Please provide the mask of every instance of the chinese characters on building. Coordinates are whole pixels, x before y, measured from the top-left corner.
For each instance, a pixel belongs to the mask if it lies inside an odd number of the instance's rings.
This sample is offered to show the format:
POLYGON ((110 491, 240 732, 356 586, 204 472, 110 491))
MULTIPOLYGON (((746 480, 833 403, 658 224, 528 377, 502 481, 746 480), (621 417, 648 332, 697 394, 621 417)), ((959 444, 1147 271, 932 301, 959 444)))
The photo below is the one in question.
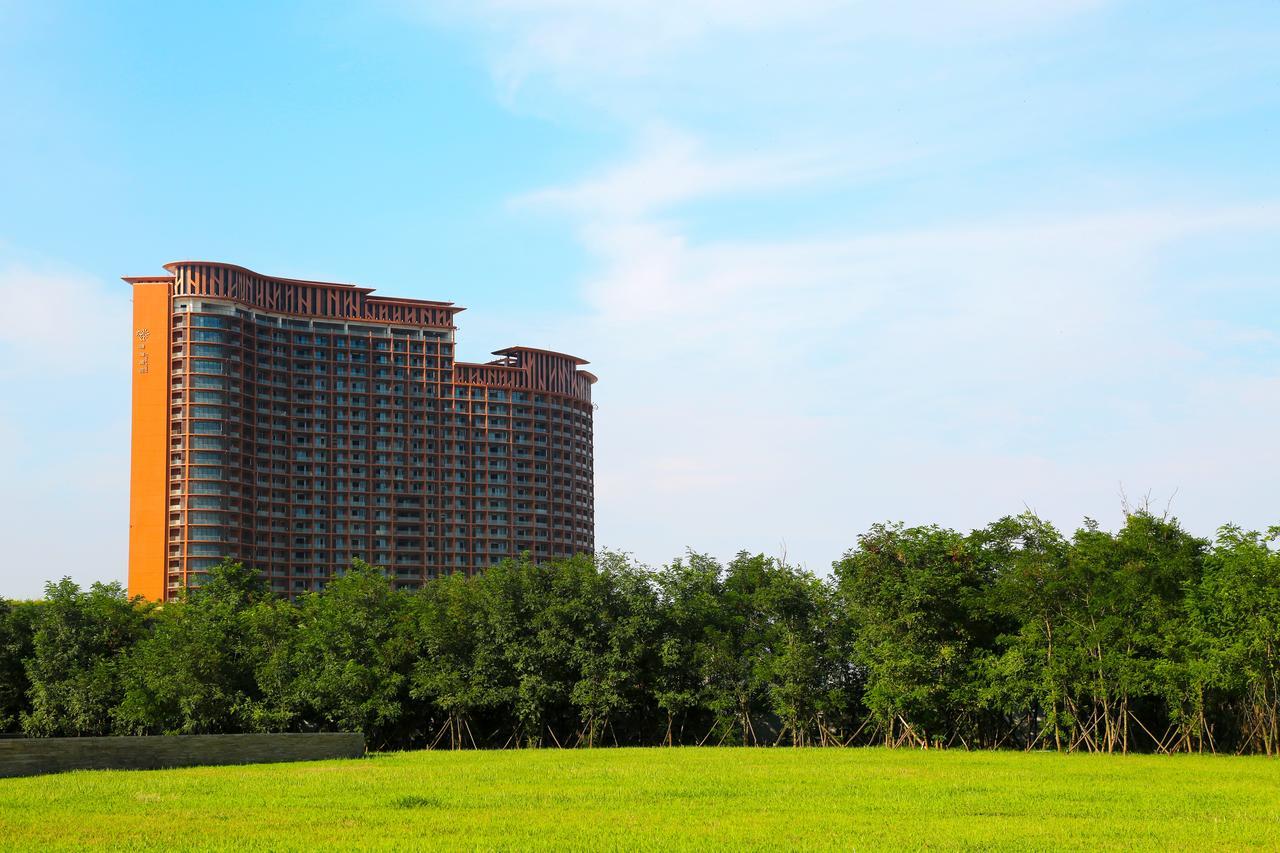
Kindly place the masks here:
POLYGON ((149 355, 146 349, 146 343, 150 335, 149 330, 143 327, 136 332, 136 336, 138 340, 137 347, 138 352, 137 356, 138 374, 146 374, 149 372, 149 355))

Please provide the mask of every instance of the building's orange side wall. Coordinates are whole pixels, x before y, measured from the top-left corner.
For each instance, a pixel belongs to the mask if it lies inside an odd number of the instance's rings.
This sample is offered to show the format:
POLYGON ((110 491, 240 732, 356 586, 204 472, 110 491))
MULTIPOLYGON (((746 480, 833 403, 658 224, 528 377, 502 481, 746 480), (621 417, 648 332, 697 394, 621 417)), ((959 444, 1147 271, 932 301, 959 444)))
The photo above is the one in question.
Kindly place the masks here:
POLYGON ((132 432, 128 590, 130 595, 158 601, 164 599, 166 570, 168 441, 169 355, 171 311, 169 282, 162 281, 133 284, 132 375, 132 432))

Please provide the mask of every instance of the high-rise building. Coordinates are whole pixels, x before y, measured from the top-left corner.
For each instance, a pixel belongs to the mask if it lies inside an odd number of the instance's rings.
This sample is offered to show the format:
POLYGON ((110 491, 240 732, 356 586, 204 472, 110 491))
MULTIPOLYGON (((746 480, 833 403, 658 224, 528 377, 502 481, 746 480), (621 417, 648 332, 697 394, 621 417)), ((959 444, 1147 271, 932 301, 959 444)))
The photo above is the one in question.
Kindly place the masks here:
POLYGON ((288 596, 315 589, 357 557, 385 567, 398 586, 412 587, 441 573, 475 571, 525 551, 540 561, 594 550, 591 375, 580 358, 519 346, 494 352, 498 359, 483 364, 455 362, 456 307, 452 303, 376 296, 368 287, 270 277, 225 263, 186 261, 167 264, 165 277, 129 277, 134 301, 129 591, 157 601, 172 598, 225 556, 261 569, 273 589, 288 596))

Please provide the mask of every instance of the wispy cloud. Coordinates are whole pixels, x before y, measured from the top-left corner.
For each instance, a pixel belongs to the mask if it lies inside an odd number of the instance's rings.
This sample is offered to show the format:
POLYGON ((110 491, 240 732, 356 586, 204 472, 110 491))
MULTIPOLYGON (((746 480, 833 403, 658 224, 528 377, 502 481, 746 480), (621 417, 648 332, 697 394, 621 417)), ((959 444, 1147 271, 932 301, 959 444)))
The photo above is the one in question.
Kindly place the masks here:
POLYGON ((652 74, 679 52, 699 49, 714 39, 790 38, 812 47, 847 48, 860 42, 887 37, 950 42, 958 37, 996 39, 1039 28, 1105 5, 1105 0, 1043 0, 1034 4, 1009 0, 982 0, 961 4, 935 0, 907 0, 891 4, 858 0, 797 0, 781 3, 764 0, 692 0, 676 3, 617 0, 484 0, 464 4, 420 6, 410 3, 408 7, 437 20, 441 15, 477 27, 491 43, 490 55, 496 75, 511 85, 530 75, 551 74, 562 77, 581 74, 630 77, 652 74))
POLYGON ((124 284, 111 294, 100 281, 73 271, 15 263, 0 265, 0 301, 12 320, 0 325, 0 375, 40 375, 44 377, 110 371, 111 355, 118 356, 120 365, 128 362, 128 343, 119 330, 128 328, 129 305, 124 284))
MULTIPOLYGON (((1188 286, 1181 259, 1221 257, 1224 243, 1274 244, 1280 236, 1280 205, 1196 191, 1181 199, 1135 186, 1138 176, 1081 166, 1079 179, 1051 174, 1063 133, 1079 142, 1145 131, 1150 117, 1181 110, 1177 97, 1202 97, 1236 72, 1229 69, 1170 88, 1155 69, 1123 68, 1111 76, 1086 52, 1061 80, 1050 72, 1070 51, 1050 38, 1116 5, 1096 0, 970 3, 756 2, 620 3, 567 0, 491 0, 452 11, 486 43, 494 74, 517 109, 534 79, 586 111, 615 117, 630 134, 629 149, 573 179, 514 198, 516 209, 564 218, 594 264, 580 285, 586 313, 557 334, 598 366, 598 515, 601 541, 658 560, 688 545, 718 549, 780 547, 821 569, 869 522, 887 517, 975 524, 1028 503, 1067 525, 1117 505, 1118 489, 1173 491, 1203 529, 1244 504, 1261 507, 1275 491, 1261 470, 1280 461, 1267 436, 1269 420, 1238 417, 1251 406, 1276 414, 1280 353, 1262 317, 1219 312, 1209 280, 1188 286), (984 179, 1024 182, 1001 206, 984 197, 984 179), (1232 373, 1240 347, 1252 347, 1252 373, 1232 373), (863 198, 877 198, 893 223, 877 221, 863 198), (805 229, 792 214, 822 224, 805 229)), ((1255 281, 1239 299, 1261 295, 1255 281)))
MULTIPOLYGON (((1224 478, 1261 502, 1270 488, 1258 460, 1280 461, 1267 436, 1269 417, 1239 418, 1254 405, 1278 411, 1265 397, 1276 378, 1231 377, 1219 336, 1194 319, 1214 309, 1212 293, 1167 293, 1161 286, 1162 259, 1228 233, 1280 239, 1280 207, 1244 206, 1204 210, 1144 210, 1028 224, 1009 222, 819 240, 699 244, 659 225, 584 226, 584 240, 602 264, 586 287, 595 312, 591 327, 576 332, 575 347, 591 354, 602 375, 598 470, 602 535, 613 545, 644 542, 651 560, 688 544, 766 548, 786 538, 793 556, 821 565, 849 544, 859 526, 883 517, 930 518, 970 525, 1029 503, 1069 525, 1082 515, 1115 509, 1118 484, 1182 493, 1178 509, 1194 506, 1193 521, 1219 523, 1224 478)), ((1233 333, 1266 342, 1263 317, 1253 326, 1234 324, 1233 333)), ((1280 348, 1271 343, 1270 366, 1280 368, 1280 348)))
POLYGON ((54 264, 10 261, 0 265, 0 301, 9 317, 0 327, 0 441, 7 450, 0 457, 0 515, 10 564, 22 568, 4 576, 4 595, 19 597, 40 595, 44 582, 69 574, 84 584, 98 580, 123 580, 127 534, 128 457, 129 364, 131 356, 128 290, 122 283, 109 282, 54 264))
POLYGON ((624 220, 658 212, 682 203, 716 197, 758 193, 786 189, 869 173, 879 164, 865 163, 855 170, 846 151, 787 151, 729 156, 714 156, 697 137, 669 126, 657 125, 644 129, 638 142, 639 154, 635 158, 572 185, 543 189, 514 199, 516 207, 542 207, 596 219, 624 220))

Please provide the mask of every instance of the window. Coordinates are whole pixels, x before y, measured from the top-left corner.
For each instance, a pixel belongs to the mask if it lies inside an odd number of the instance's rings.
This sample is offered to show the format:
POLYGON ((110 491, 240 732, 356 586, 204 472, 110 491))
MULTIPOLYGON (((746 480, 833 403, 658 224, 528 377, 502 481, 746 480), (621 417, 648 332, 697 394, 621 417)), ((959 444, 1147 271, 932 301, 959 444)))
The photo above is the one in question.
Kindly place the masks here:
MULTIPOLYGON (((193 341, 197 341, 215 343, 226 343, 228 339, 225 332, 208 329, 203 329, 197 328, 192 331, 191 338, 193 341)), ((207 318, 210 319, 219 319, 217 318, 207 318)))
POLYGON ((193 511, 188 513, 188 523, 192 524, 203 525, 210 524, 219 525, 226 521, 226 516, 218 512, 202 511, 193 511))

